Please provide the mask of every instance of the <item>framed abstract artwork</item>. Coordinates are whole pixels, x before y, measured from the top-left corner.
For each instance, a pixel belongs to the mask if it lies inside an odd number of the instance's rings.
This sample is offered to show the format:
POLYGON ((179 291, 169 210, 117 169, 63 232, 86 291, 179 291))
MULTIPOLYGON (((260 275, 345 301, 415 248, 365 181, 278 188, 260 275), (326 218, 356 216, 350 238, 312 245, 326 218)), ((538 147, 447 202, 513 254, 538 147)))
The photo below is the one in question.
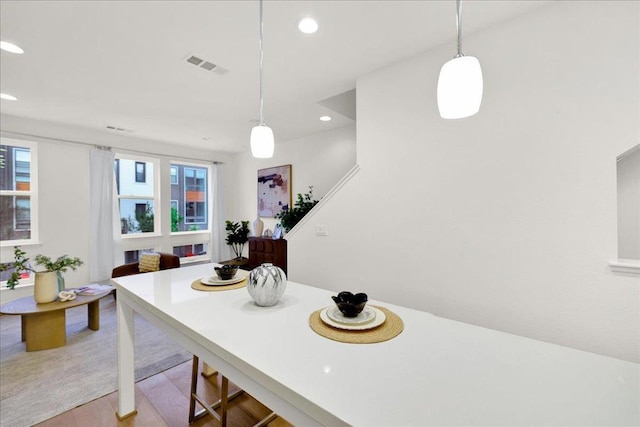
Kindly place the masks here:
POLYGON ((272 218, 282 210, 290 207, 292 202, 291 187, 291 165, 280 166, 258 170, 257 195, 258 193, 258 211, 260 217, 268 218, 272 218))

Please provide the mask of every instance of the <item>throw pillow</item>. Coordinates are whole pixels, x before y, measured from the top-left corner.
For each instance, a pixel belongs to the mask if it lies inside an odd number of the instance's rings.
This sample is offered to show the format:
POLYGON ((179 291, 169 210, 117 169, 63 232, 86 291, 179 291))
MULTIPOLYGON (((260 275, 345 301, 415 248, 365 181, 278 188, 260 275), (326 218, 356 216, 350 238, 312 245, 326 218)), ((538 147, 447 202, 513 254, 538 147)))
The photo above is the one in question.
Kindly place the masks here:
POLYGON ((160 266, 160 253, 146 253, 141 255, 140 254, 139 267, 139 272, 151 272, 158 271, 160 266))

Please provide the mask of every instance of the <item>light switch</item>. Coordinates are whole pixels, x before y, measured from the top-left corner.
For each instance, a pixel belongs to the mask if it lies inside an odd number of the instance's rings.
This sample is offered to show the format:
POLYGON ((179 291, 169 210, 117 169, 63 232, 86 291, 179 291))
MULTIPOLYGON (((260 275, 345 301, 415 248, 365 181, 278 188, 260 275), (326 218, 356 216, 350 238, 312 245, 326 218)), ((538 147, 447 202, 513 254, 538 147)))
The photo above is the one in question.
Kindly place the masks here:
POLYGON ((328 232, 327 225, 316 225, 315 232, 316 230, 316 236, 325 236, 325 238, 328 234, 328 232))

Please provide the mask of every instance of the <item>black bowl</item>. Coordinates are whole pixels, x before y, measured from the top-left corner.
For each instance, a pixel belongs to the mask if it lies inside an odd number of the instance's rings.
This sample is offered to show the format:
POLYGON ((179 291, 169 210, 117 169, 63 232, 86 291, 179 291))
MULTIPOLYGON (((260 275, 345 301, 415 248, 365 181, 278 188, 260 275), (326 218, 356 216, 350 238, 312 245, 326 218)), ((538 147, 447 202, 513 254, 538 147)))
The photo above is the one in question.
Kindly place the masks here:
POLYGON ((364 308, 368 300, 367 294, 363 293, 359 293, 353 294, 348 291, 342 291, 336 296, 332 296, 333 301, 335 302, 339 309, 345 317, 356 317, 364 308))
POLYGON ((238 266, 230 265, 223 265, 220 267, 214 267, 214 269, 217 275, 220 280, 227 280, 232 279, 235 275, 238 269, 238 266))

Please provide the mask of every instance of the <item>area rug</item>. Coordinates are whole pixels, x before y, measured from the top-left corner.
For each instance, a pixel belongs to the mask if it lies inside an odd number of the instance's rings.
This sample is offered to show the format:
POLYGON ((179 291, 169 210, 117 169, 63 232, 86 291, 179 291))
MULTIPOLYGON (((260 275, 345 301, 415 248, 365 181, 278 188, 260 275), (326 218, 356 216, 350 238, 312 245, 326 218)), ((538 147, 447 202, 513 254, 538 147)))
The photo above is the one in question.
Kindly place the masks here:
MULTIPOLYGON (((117 355, 116 304, 112 295, 101 299, 100 318, 100 330, 94 331, 87 328, 87 307, 83 306, 70 309, 66 312, 67 346, 59 348, 32 352, 25 352, 25 343, 21 342, 21 327, 20 316, 0 316, 0 427, 21 427, 30 426, 117 390, 117 355)), ((135 341, 135 374, 138 381, 173 367, 190 359, 192 355, 165 333, 136 314, 134 319, 135 341)))

